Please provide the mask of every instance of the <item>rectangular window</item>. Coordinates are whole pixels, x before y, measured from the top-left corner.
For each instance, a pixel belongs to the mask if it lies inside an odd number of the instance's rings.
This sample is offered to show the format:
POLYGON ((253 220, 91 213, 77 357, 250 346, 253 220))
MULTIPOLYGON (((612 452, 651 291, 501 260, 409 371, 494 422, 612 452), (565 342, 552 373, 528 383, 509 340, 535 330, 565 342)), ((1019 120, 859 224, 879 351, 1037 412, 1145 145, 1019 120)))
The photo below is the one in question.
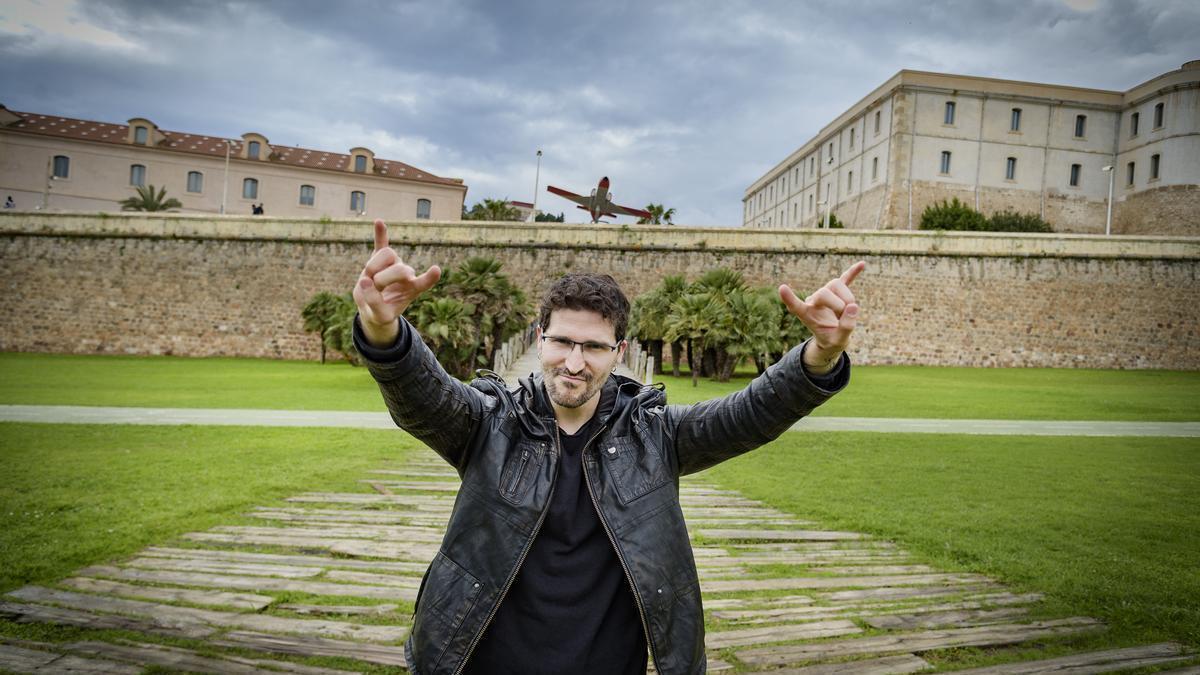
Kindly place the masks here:
POLYGON ((1006 163, 1005 176, 1006 180, 1015 180, 1017 164, 1017 159, 1014 157, 1007 157, 1006 163))
POLYGON ((251 178, 245 178, 243 181, 243 199, 258 199, 258 183, 257 179, 251 178))
POLYGON ((138 164, 133 164, 130 168, 130 186, 145 186, 146 176, 146 166, 138 164))
POLYGON ((1133 186, 1135 178, 1135 162, 1129 162, 1127 165, 1127 186, 1133 186))
POLYGON ((261 150, 261 144, 257 141, 250 141, 248 144, 248 149, 247 154, 250 159, 259 159, 261 150))
POLYGON ((815 171, 815 155, 814 157, 810 157, 810 177, 814 175, 815 171))
POLYGON ((945 103, 944 114, 944 125, 953 125, 955 122, 955 114, 956 104, 952 101, 948 101, 945 103))
POLYGON ((1019 108, 1014 108, 1011 110, 1010 131, 1016 132, 1020 131, 1022 110, 1019 108))
POLYGON ((354 165, 354 171, 360 173, 365 173, 367 169, 367 157, 364 155, 356 155, 354 165))
POLYGON ((190 171, 187 176, 187 191, 191 193, 201 193, 203 190, 203 173, 196 171, 190 171))
POLYGON ((143 126, 136 126, 134 132, 134 142, 137 144, 146 145, 148 141, 148 129, 143 126))
POLYGON ((1080 183, 1081 165, 1079 164, 1071 164, 1070 168, 1069 185, 1073 187, 1078 187, 1080 183))
POLYGON ((877 110, 874 114, 874 132, 877 136, 880 132, 881 128, 881 112, 877 110))
POLYGON ((799 169, 797 166, 794 170, 793 182, 795 185, 799 185, 799 169))
POLYGON ((831 161, 834 155, 834 145, 831 141, 828 145, 828 157, 831 161))
POLYGON ((1162 128, 1164 121, 1164 103, 1160 102, 1155 105, 1154 112, 1154 129, 1158 129, 1162 128))
POLYGON ((52 176, 55 178, 69 178, 69 173, 70 160, 68 156, 59 155, 53 158, 52 176))
POLYGON ((940 173, 947 175, 950 173, 951 165, 951 152, 947 151, 941 151, 940 173))
POLYGON ((878 176, 878 157, 874 157, 872 161, 872 180, 877 180, 878 176))
POLYGON ((1160 154, 1153 154, 1150 159, 1150 180, 1155 180, 1159 179, 1160 159, 1160 154))
POLYGON ((797 211, 798 205, 794 203, 793 202, 792 218, 792 222, 795 222, 797 218, 797 211))
POLYGON ((365 203, 365 193, 360 191, 354 191, 351 193, 350 210, 360 213, 365 212, 366 208, 365 203))
POLYGON ((853 171, 849 171, 848 173, 847 188, 848 193, 853 190, 853 171))
POLYGON ((1131 114, 1130 121, 1130 137, 1138 136, 1139 128, 1140 114, 1135 112, 1131 114))
POLYGON ((810 193, 808 203, 808 211, 810 214, 813 210, 814 204, 814 195, 810 193))
POLYGON ((851 128, 849 132, 849 148, 853 151, 855 144, 855 135, 856 129, 851 128))
POLYGON ((299 205, 312 206, 315 204, 315 187, 311 185, 301 185, 299 193, 299 205))
POLYGON ((1087 115, 1077 115, 1075 119, 1075 125, 1074 136, 1077 138, 1082 138, 1085 136, 1087 115))

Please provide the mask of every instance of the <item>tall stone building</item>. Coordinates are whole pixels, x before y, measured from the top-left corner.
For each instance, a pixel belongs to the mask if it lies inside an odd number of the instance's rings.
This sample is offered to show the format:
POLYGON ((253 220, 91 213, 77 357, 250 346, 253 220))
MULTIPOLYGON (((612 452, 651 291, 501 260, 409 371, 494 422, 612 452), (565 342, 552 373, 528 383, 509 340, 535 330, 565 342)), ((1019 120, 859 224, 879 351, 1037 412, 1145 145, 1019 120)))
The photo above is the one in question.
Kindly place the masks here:
POLYGON ((855 104, 745 190, 743 226, 759 228, 818 227, 828 208, 849 229, 917 229, 926 206, 955 197, 987 215, 1005 209, 1041 215, 1060 232, 1104 233, 1111 179, 1114 233, 1200 236, 1200 59, 1123 92, 903 70, 855 104))
POLYGON ((181 200, 183 212, 249 214, 255 205, 261 205, 266 215, 303 218, 382 218, 396 220, 426 219, 460 221, 467 188, 461 180, 440 177, 399 161, 377 158, 369 148, 355 147, 344 154, 273 144, 261 133, 246 133, 238 140, 164 130, 146 118, 133 118, 124 125, 9 110, 0 105, 0 200, 12 198, 15 208, 23 210, 114 211, 143 184, 166 188, 168 196, 181 200))

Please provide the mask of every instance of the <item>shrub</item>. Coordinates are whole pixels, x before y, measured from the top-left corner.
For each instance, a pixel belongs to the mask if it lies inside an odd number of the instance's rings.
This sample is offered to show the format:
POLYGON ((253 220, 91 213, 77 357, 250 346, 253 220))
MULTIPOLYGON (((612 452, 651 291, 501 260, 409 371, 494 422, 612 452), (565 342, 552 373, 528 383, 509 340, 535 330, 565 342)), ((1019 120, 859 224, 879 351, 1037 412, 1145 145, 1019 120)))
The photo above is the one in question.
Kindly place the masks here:
POLYGON ((999 232, 1052 232, 1053 228, 1049 223, 1036 214, 1029 213, 1023 214, 1005 210, 992 215, 988 222, 988 230, 999 232))
POLYGON ((984 231, 989 229, 987 219, 981 214, 955 198, 949 202, 945 201, 928 206, 922 214, 919 228, 923 230, 984 231))
POLYGON ((844 229, 844 225, 837 217, 832 211, 829 215, 829 220, 828 229, 844 229))

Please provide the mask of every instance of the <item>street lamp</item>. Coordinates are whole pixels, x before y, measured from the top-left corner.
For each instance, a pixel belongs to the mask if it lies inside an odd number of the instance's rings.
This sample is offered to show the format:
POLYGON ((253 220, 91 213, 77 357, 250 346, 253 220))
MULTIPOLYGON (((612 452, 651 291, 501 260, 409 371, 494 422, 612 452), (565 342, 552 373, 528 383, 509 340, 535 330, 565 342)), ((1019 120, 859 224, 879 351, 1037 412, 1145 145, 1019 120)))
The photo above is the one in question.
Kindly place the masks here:
POLYGON ((537 158, 537 168, 535 174, 535 187, 533 195, 533 205, 529 219, 530 223, 536 220, 537 212, 537 202, 540 179, 540 161, 543 153, 541 149, 539 149, 536 154, 537 158))
POLYGON ((41 210, 48 210, 48 201, 53 181, 57 178, 54 174, 53 165, 53 156, 49 156, 46 175, 47 177, 41 206, 41 210))
POLYGON ((1107 204, 1106 223, 1105 233, 1107 237, 1111 235, 1112 207, 1113 190, 1115 173, 1113 164, 1102 167, 1102 171, 1109 173, 1109 180, 1107 204))
POLYGON ((222 199, 220 209, 220 214, 224 215, 226 211, 226 207, 228 186, 228 173, 232 141, 229 139, 224 139, 226 142, 226 147, 222 199))

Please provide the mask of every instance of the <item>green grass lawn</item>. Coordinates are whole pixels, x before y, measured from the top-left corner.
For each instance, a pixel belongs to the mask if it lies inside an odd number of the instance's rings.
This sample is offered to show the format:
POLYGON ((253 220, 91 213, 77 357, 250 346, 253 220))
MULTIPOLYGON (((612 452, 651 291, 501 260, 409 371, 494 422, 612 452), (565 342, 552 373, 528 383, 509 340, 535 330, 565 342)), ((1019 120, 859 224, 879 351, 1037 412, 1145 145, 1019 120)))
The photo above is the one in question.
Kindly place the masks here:
MULTIPOLYGON (((311 410, 383 410, 378 390, 366 370, 341 363, 319 364, 307 362, 217 358, 90 356, 0 353, 0 404, 296 409, 311 410)), ((854 368, 852 385, 813 414, 824 416, 1177 421, 1200 421, 1200 372, 1049 369, 993 369, 878 366, 854 368)), ((742 370, 729 384, 704 380, 694 389, 688 377, 662 376, 673 403, 688 403, 723 395, 745 386, 754 375, 742 370)))
POLYGON ((1086 615, 1104 619, 1112 628, 1105 639, 1129 643, 1171 639, 1200 644, 1200 439, 1044 437, 992 437, 939 435, 842 433, 796 433, 708 471, 705 475, 716 482, 823 525, 870 533, 896 541, 941 568, 984 573, 1027 590, 1047 593, 1050 610, 1059 616, 1086 615))

